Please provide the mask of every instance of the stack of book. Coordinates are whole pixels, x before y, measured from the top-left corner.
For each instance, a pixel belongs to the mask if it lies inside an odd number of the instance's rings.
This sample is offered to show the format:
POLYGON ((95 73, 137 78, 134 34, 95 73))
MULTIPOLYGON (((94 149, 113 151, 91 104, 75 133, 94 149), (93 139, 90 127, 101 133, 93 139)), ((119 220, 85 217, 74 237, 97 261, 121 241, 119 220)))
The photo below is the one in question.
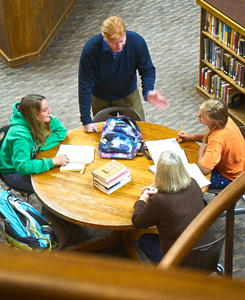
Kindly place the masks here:
POLYGON ((128 168, 119 162, 114 160, 111 160, 111 161, 95 170, 92 172, 93 176, 93 185, 97 188, 103 192, 107 194, 110 194, 121 187, 127 183, 131 180, 130 171, 128 168))

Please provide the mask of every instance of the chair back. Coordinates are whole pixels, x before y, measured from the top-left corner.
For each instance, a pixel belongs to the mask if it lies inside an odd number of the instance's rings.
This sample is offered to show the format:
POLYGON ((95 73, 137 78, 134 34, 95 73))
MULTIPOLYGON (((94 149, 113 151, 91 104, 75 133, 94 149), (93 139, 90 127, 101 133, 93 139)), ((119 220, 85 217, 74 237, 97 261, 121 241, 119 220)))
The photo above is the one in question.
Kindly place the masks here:
POLYGON ((225 238, 225 236, 222 236, 222 237, 213 242, 193 249, 188 256, 188 264, 194 269, 198 269, 208 271, 208 273, 217 272, 217 268, 221 254, 222 249, 225 238))
MULTIPOLYGON (((20 193, 24 196, 26 200, 28 203, 29 197, 32 193, 10 186, 5 180, 1 172, 0 173, 0 177, 1 181, 9 188, 6 190, 10 191, 12 189, 20 193)), ((1 149, 4 139, 10 127, 10 125, 6 125, 0 128, 0 149, 1 149)))
POLYGON ((141 121, 141 118, 139 114, 135 111, 129 108, 121 107, 109 107, 111 108, 107 108, 100 111, 96 114, 93 120, 94 123, 105 121, 110 118, 117 117, 115 116, 121 115, 125 115, 132 119, 137 121, 141 121))
POLYGON ((0 128, 0 150, 2 145, 2 144, 5 137, 10 127, 10 125, 7 125, 0 128))
POLYGON ((239 128, 245 140, 245 126, 240 126, 239 128))

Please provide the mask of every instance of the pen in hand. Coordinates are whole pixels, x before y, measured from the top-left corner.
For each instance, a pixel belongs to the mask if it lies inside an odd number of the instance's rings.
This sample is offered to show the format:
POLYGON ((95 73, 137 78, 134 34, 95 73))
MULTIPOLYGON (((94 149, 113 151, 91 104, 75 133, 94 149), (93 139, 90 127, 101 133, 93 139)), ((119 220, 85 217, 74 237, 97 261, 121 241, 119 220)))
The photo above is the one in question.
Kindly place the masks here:
POLYGON ((181 123, 180 129, 178 135, 178 143, 180 141, 180 137, 179 136, 182 130, 182 125, 181 123))

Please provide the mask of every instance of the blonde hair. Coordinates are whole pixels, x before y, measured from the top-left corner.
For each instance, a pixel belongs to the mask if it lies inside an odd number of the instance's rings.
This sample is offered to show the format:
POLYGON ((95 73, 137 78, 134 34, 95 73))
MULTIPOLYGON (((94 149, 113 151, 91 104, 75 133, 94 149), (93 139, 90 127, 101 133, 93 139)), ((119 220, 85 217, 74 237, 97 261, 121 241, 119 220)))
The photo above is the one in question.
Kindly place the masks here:
POLYGON ((180 157, 176 153, 169 151, 164 151, 159 157, 154 178, 154 186, 159 190, 157 191, 162 192, 175 193, 179 191, 187 188, 191 183, 191 178, 185 168, 180 157))
POLYGON ((110 40, 115 39, 125 34, 126 34, 126 27, 122 20, 119 17, 115 16, 111 16, 104 20, 102 24, 102 33, 104 37, 110 39, 110 40))
POLYGON ((35 94, 31 94, 22 98, 19 105, 18 109, 21 114, 26 120, 31 128, 31 132, 33 137, 36 142, 38 141, 42 145, 44 145, 46 141, 46 137, 50 135, 51 131, 50 122, 46 122, 44 123, 40 121, 39 116, 39 115, 41 111, 41 104, 44 99, 46 99, 45 97, 40 95, 35 94))
POLYGON ((200 110, 201 110, 206 113, 207 113, 207 117, 208 119, 213 121, 216 123, 210 130, 203 140, 203 144, 207 142, 208 136, 213 130, 217 128, 221 129, 225 127, 228 121, 228 108, 227 104, 223 101, 218 99, 209 99, 205 101, 200 105, 200 110))

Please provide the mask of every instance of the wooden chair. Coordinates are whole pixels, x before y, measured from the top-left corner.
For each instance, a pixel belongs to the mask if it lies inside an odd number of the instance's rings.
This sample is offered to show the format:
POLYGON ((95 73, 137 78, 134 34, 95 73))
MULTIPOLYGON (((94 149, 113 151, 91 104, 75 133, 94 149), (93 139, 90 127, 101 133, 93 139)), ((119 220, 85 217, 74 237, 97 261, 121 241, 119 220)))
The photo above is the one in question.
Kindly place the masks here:
POLYGON ((107 108, 100 111, 94 116, 93 122, 95 123, 105 121, 109 118, 115 117, 119 115, 125 115, 136 121, 141 121, 141 118, 139 114, 135 111, 129 108, 121 107, 109 107, 111 108, 107 108))
POLYGON ((192 249, 195 244, 204 233, 220 216, 225 211, 227 211, 226 218, 226 231, 225 254, 225 275, 232 276, 233 260, 233 244, 234 222, 234 208, 236 203, 245 192, 245 173, 244 173, 235 180, 224 189, 204 208, 179 237, 169 250, 165 255, 157 267, 159 269, 167 269, 179 266, 192 249))
MULTIPOLYGON (((6 182, 1 172, 0 173, 0 178, 3 183, 7 186, 7 190, 10 191, 13 189, 14 190, 19 193, 25 197, 26 202, 28 202, 30 195, 34 194, 18 188, 13 187, 6 182)), ((10 127, 10 125, 7 125, 0 128, 0 136, 1 134, 0 143, 0 150, 2 145, 2 144, 5 137, 10 127)))

